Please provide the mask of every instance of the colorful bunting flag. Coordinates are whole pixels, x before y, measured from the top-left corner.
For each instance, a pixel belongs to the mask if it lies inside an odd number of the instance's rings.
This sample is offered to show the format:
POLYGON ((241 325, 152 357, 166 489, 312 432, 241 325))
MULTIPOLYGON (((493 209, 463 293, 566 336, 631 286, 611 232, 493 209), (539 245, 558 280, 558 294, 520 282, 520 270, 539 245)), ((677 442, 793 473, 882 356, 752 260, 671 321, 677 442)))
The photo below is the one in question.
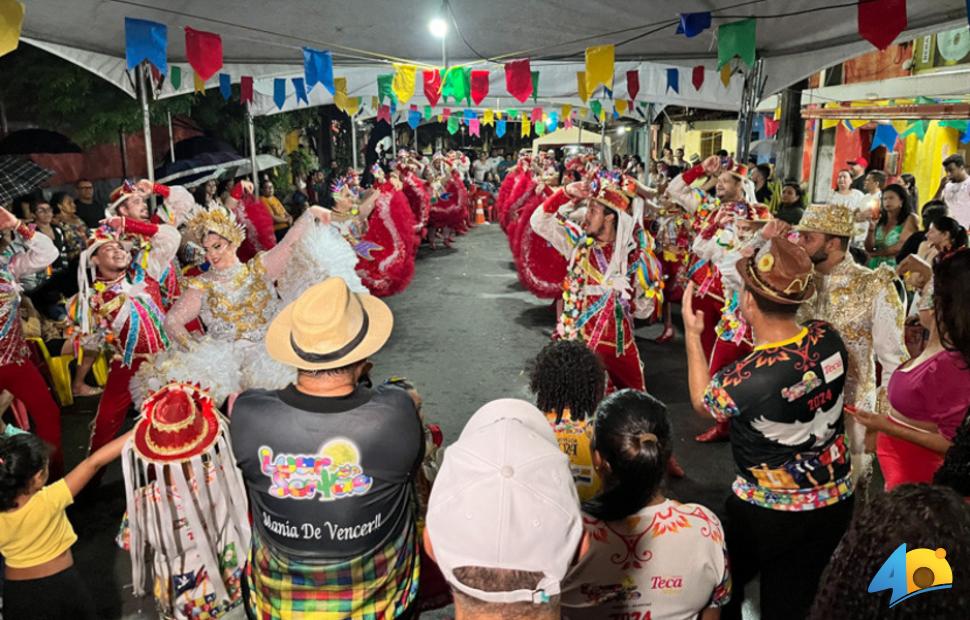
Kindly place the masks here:
POLYGON ((424 70, 423 75, 424 93, 429 103, 433 106, 437 105, 440 97, 442 84, 441 73, 437 70, 424 70))
POLYGON ((253 76, 241 76, 240 81, 240 98, 243 103, 253 102, 253 76))
POLYGON ((602 108, 602 103, 598 100, 592 100, 590 103, 590 108, 595 118, 599 118, 601 114, 602 108))
POLYGON ((942 128, 950 128, 955 129, 959 132, 964 132, 967 128, 968 124, 968 120, 944 120, 939 122, 939 126, 942 128))
POLYGON ((533 126, 535 130, 536 135, 543 136, 546 132, 546 124, 540 118, 540 122, 534 124, 533 126))
POLYGON ((730 64, 726 64, 720 68, 720 78, 722 85, 726 88, 728 88, 730 81, 732 73, 732 68, 730 64))
POLYGON ((447 130, 449 134, 454 135, 458 131, 460 124, 458 116, 449 116, 447 123, 447 130))
POLYGON ((712 16, 710 12, 696 12, 694 13, 681 13, 679 17, 680 21, 677 27, 676 34, 682 34, 689 38, 696 36, 711 26, 711 20, 712 16))
POLYGON ((627 113, 628 107, 628 101, 624 100, 617 100, 614 105, 614 108, 618 115, 623 115, 627 113))
POLYGON ((230 99, 232 95, 231 78, 229 74, 225 73, 220 73, 219 76, 220 91, 222 96, 226 100, 230 99))
POLYGON ((560 112, 563 119, 567 119, 572 115, 573 107, 568 104, 564 104, 561 108, 560 112))
POLYGON ((553 111, 548 114, 547 130, 550 132, 554 131, 558 129, 559 120, 559 116, 557 112, 553 111))
POLYGON ((523 118, 521 122, 521 131, 520 136, 524 138, 530 137, 532 132, 531 127, 531 122, 527 119, 523 118))
POLYGON ((679 93, 679 70, 675 68, 668 68, 666 71, 666 88, 665 92, 669 92, 670 89, 673 89, 675 93, 679 93))
POLYGON ((392 81, 392 90, 397 100, 402 103, 406 103, 413 97, 415 89, 416 66, 408 64, 403 64, 393 63, 395 71, 392 81))
POLYGON ((445 102, 451 97, 456 103, 462 100, 470 100, 470 70, 463 67, 452 67, 447 70, 443 79, 442 96, 445 102))
POLYGON ((898 135, 896 129, 890 124, 879 124, 875 131, 870 149, 871 152, 883 145, 889 151, 893 151, 898 135))
MULTIPOLYGON (((125 17, 125 36, 127 69, 133 69, 143 61, 147 61, 157 68, 163 75, 167 73, 167 25, 155 22, 125 17)), ((15 10, 9 14, 16 19, 17 15, 15 10)), ((21 6, 20 17, 22 22, 23 10, 21 6)), ((11 44, 6 40, 6 48, 11 44)), ((0 16, 7 17, 4 13, 0 16)))
POLYGON ((451 111, 450 108, 444 108, 442 115, 445 120, 449 119, 451 115, 451 111))
POLYGON ((209 80, 223 65, 223 49, 221 36, 215 33, 197 30, 187 26, 184 28, 185 34, 185 49, 187 62, 203 80, 209 80))
POLYGON ((537 101, 539 90, 539 81, 540 71, 531 71, 532 91, 532 96, 534 101, 537 101))
POLYGON ((520 102, 525 102, 532 94, 533 86, 529 59, 522 59, 508 62, 504 64, 507 92, 520 102))
POLYGON ((541 121, 543 116, 543 111, 541 107, 534 107, 531 112, 530 119, 533 124, 537 123, 541 121))
POLYGON ((907 15, 906 0, 868 0, 857 4, 857 21, 858 31, 861 37, 881 50, 886 49, 893 41, 907 27, 907 15))
POLYGON ((586 92, 592 94, 597 87, 601 85, 609 89, 613 88, 614 61, 615 49, 613 44, 609 44, 587 48, 585 54, 586 92))
POLYGON ((377 76, 378 92, 378 100, 380 104, 384 103, 385 98, 386 98, 394 102, 395 98, 393 87, 394 74, 382 74, 377 76))
MULTIPOLYGON (((968 127, 966 131, 964 133, 960 138, 960 142, 965 144, 966 143, 970 143, 970 127, 968 127)), ((970 0, 967 1, 970 2, 970 0)), ((967 8, 970 9, 970 7, 967 8)))
POLYGON ((433 109, 431 105, 426 105, 424 108, 424 119, 429 121, 432 117, 433 113, 433 109))
POLYGON ((362 97, 358 97, 347 98, 347 105, 344 111, 352 118, 357 115, 362 105, 362 97))
POLYGON ((347 77, 336 77, 334 80, 334 85, 335 91, 333 95, 334 104, 335 104, 337 108, 346 114, 349 114, 348 110, 350 106, 350 99, 347 95, 347 77))
POLYGON ((518 120, 520 116, 519 110, 515 109, 508 109, 507 108, 506 113, 510 118, 514 120, 518 120))
POLYGON ((627 87, 628 96, 630 100, 635 100, 640 88, 639 79, 639 74, 638 70, 631 70, 626 73, 627 87))
POLYGON ((924 120, 915 120, 907 126, 905 130, 899 134, 901 138, 911 135, 915 135, 921 142, 925 137, 928 122, 924 120))
POLYGON ((195 93, 200 93, 205 91, 205 82, 198 74, 193 71, 193 84, 195 93))
POLYGON ((577 93, 580 100, 586 103, 588 99, 587 83, 586 78, 586 72, 577 72, 577 93))
POLYGON ((567 129, 572 128, 573 124, 573 121, 571 116, 565 116, 563 120, 563 124, 565 129, 567 129))
POLYGON ((506 125, 507 121, 504 119, 498 119, 496 126, 496 137, 501 138, 505 136, 507 127, 506 125))
POLYGON ((769 139, 775 136, 779 130, 780 124, 780 120, 771 117, 765 116, 763 119, 765 137, 769 139))
POLYGON ((700 91, 703 85, 705 78, 705 69, 703 65, 698 65, 693 68, 692 73, 692 84, 696 91, 700 91))
POLYGON ((490 72, 487 70, 471 70, 471 99, 475 105, 479 105, 489 93, 489 84, 490 72))
POLYGON ((465 124, 469 124, 471 120, 477 118, 476 113, 472 110, 466 108, 463 112, 463 120, 465 124))
POLYGON ((24 5, 20 2, 13 0, 4 0, 0 2, 0 57, 17 49, 21 33, 24 14, 24 5))
POLYGON ((182 76, 181 68, 177 66, 172 66, 170 72, 170 82, 173 89, 176 90, 180 89, 182 76))
POLYGON ((494 111, 490 109, 485 109, 483 116, 482 124, 487 126, 494 124, 494 111))
POLYGON ((284 78, 274 78, 274 92, 273 99, 278 109, 282 109, 286 100, 286 83, 284 78))
POLYGON ((411 130, 417 129, 420 124, 422 116, 420 112, 412 109, 408 114, 408 125, 413 129, 411 130))
POLYGON ((317 83, 322 84, 331 94, 335 93, 332 56, 330 51, 311 49, 313 48, 303 48, 305 76, 305 85, 311 92, 317 83))
POLYGON ((376 118, 378 122, 383 121, 389 125, 392 123, 390 105, 382 105, 379 106, 376 118))
POLYGON ((380 104, 379 100, 377 96, 372 96, 371 101, 371 109, 375 111, 379 109, 380 104))
POLYGON ((295 91, 296 98, 298 102, 302 101, 304 103, 309 104, 307 93, 305 86, 304 78, 292 78, 292 81, 295 91))
POLYGON ((752 18, 744 20, 721 25, 717 30, 718 64, 719 69, 737 55, 750 68, 754 67, 756 52, 756 20, 752 18))
POLYGON ((469 122, 469 135, 474 136, 480 136, 480 122, 476 117, 469 122))

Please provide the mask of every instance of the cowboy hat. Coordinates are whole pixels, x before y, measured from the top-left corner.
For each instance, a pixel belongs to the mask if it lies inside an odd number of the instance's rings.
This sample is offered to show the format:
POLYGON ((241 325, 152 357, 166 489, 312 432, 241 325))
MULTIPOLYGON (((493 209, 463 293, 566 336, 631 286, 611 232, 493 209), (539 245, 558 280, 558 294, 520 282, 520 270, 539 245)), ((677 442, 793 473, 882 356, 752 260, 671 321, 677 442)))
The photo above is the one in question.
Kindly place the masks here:
POLYGON ((803 248, 781 237, 776 237, 760 254, 743 258, 736 263, 736 269, 741 276, 747 289, 753 293, 774 302, 787 305, 801 304, 812 297, 815 292, 814 267, 810 258, 803 248))
POLYGON ((393 316, 389 307, 381 300, 371 295, 351 292, 343 279, 332 277, 309 288, 298 298, 283 309, 272 321, 267 331, 265 343, 269 356, 281 363, 303 370, 326 370, 339 368, 365 359, 380 350, 390 337, 393 327, 393 316))

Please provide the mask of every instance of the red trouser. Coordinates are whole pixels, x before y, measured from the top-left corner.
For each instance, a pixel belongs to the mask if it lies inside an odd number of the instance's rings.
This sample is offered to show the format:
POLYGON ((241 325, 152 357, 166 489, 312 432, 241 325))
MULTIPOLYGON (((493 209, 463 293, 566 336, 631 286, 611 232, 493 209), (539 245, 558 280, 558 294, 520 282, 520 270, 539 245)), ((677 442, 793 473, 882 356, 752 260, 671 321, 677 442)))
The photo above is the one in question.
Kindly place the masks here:
POLYGON ((0 366, 0 388, 10 391, 14 397, 23 402, 31 421, 32 431, 41 439, 53 446, 53 451, 50 458, 51 479, 63 475, 63 458, 61 440, 61 430, 60 409, 53 398, 47 385, 39 371, 29 360, 19 365, 11 364, 0 366))
POLYGON ((641 391, 646 391, 645 382, 641 361, 635 343, 629 346, 622 356, 617 356, 615 346, 611 343, 601 343, 594 350, 606 369, 609 376, 608 392, 628 388, 641 391))
MULTIPOLYGON (((699 297, 695 295, 692 300, 694 309, 703 311, 704 321, 704 329, 701 335, 701 342, 708 364, 711 377, 731 363, 748 355, 753 350, 746 341, 739 344, 721 339, 717 335, 716 328, 722 316, 723 302, 710 296, 699 297)), ((727 433, 730 427, 729 421, 725 420, 717 423, 721 433, 727 433)))
POLYGON ((136 358, 132 363, 132 367, 125 367, 118 359, 112 362, 107 380, 92 427, 89 453, 92 453, 115 438, 122 426, 126 415, 132 403, 129 385, 132 376, 136 373, 142 362, 143 358, 136 358))

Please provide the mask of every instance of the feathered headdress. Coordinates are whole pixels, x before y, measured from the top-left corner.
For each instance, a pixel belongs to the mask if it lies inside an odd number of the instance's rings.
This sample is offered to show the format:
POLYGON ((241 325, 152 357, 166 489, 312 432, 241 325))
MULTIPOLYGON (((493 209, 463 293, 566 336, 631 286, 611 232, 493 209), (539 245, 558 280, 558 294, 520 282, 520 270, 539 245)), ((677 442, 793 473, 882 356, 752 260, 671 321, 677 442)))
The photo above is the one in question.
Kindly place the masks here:
POLYGON ((189 229, 201 240, 209 233, 213 233, 228 240, 232 245, 241 245, 246 237, 245 227, 239 223, 234 214, 230 211, 221 207, 215 207, 193 217, 188 223, 189 229))

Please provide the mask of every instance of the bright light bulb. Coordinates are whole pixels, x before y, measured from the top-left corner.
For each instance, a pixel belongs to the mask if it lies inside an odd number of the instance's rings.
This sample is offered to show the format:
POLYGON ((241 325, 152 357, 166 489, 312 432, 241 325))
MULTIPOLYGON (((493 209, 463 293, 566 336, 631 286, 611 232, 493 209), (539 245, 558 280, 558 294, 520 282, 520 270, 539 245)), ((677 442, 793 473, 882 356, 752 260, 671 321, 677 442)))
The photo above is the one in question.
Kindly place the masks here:
POLYGON ((621 126, 617 129, 617 133, 623 135, 621 134, 625 134, 628 130, 629 129, 625 126, 621 126))
POLYGON ((429 30, 432 35, 437 38, 443 38, 447 35, 448 29, 448 24, 442 17, 434 17, 429 23, 429 30))

